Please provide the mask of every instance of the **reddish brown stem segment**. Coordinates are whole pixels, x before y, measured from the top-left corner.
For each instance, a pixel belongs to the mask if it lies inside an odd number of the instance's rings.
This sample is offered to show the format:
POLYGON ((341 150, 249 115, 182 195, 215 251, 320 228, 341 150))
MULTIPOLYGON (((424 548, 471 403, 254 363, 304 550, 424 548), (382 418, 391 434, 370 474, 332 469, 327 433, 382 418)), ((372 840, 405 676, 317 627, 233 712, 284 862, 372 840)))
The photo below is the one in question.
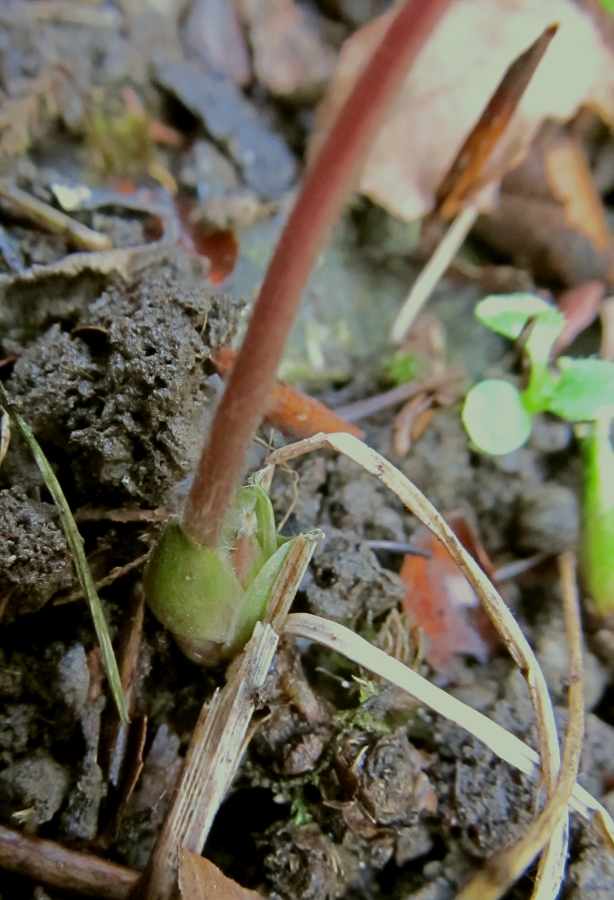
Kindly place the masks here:
POLYGON ((106 900, 128 900, 140 877, 140 873, 91 855, 69 850, 51 841, 25 835, 0 826, 0 868, 8 870, 63 890, 106 900))
POLYGON ((295 205, 289 217, 264 280, 243 344, 213 421, 207 445, 204 449, 186 505, 184 528, 202 545, 213 547, 217 545, 226 512, 243 471, 245 453, 263 415, 270 389, 307 280, 322 246, 340 211, 387 105, 401 85, 407 71, 451 0, 406 0, 402 6, 343 106, 314 163, 305 176, 295 205))

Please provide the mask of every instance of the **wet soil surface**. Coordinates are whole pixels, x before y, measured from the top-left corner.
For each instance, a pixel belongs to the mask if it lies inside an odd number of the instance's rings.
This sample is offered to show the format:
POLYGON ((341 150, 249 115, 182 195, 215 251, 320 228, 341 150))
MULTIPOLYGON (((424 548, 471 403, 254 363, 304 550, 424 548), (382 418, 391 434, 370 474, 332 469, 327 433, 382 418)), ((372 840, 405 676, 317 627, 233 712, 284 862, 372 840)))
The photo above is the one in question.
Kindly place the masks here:
MULTIPOLYGON (((130 10, 130 32, 113 19, 118 9, 82 5, 94 23, 34 21, 18 5, 7 15, 0 45, 4 103, 21 101, 22 128, 0 134, 1 173, 56 208, 55 184, 111 184, 118 171, 137 180, 153 161, 166 168, 212 228, 214 198, 229 222, 251 210, 270 219, 247 230, 236 277, 216 287, 201 259, 150 227, 156 216, 170 216, 179 232, 178 211, 149 179, 140 212, 123 208, 117 191, 73 215, 109 237, 124 257, 80 256, 66 235, 49 235, 4 205, 0 208, 0 373, 9 395, 41 444, 75 513, 95 580, 128 567, 100 590, 112 637, 119 646, 139 614, 141 560, 167 516, 179 513, 221 384, 210 362, 213 351, 231 343, 280 225, 274 211, 295 182, 313 107, 276 101, 256 83, 247 92, 185 51, 178 26, 149 5, 130 10), (138 90, 151 116, 163 116, 187 138, 180 148, 156 150, 145 140, 127 145, 110 124, 126 83, 138 90), (92 106, 101 87, 108 107, 92 106)), ((520 838, 544 801, 534 783, 501 761, 475 739, 347 662, 315 647, 288 641, 281 645, 263 692, 258 726, 232 790, 218 816, 205 851, 228 875, 271 898, 449 900, 474 868, 520 838)), ((107 696, 89 614, 80 595, 59 517, 28 450, 14 433, 0 471, 0 818, 3 823, 143 870, 154 844, 200 707, 224 681, 224 670, 205 671, 186 660, 166 632, 146 610, 140 648, 133 658, 134 714, 125 763, 115 754, 117 725, 107 696)), ((391 440, 392 413, 381 413, 365 422, 368 443, 392 459, 443 513, 467 509, 495 566, 536 553, 555 554, 577 538, 580 461, 570 428, 544 418, 537 422, 529 446, 495 461, 472 453, 455 406, 439 411, 406 457, 397 458, 391 440)), ((271 497, 287 536, 318 527, 325 532, 293 607, 348 624, 375 643, 391 633, 406 590, 400 577, 401 557, 368 542, 412 540, 418 524, 382 486, 344 459, 318 453, 294 463, 298 487, 283 469, 276 474, 271 497)), ((490 643, 482 660, 455 652, 444 674, 417 660, 422 672, 535 747, 533 718, 524 680, 501 649, 490 643)), ((567 688, 566 645, 555 567, 547 562, 502 589, 540 657, 564 731, 567 688)), ((585 691, 589 713, 580 782, 613 809, 614 739, 611 668, 587 648, 585 691)), ((611 896, 614 861, 591 831, 572 817, 572 849, 564 900, 611 896)), ((354 255, 346 270, 378 278, 387 302, 403 290, 411 262, 392 257, 366 267, 359 224, 365 208, 358 206, 346 220, 332 261, 354 255)), ((378 359, 351 369, 342 342, 329 349, 329 330, 321 342, 338 380, 321 394, 333 407, 376 393, 382 386, 378 359)), ((333 4, 318 11, 321 32, 333 46, 358 23, 379 12, 379 4, 333 4)), ((0 883, 1 900, 60 895, 4 873, 0 883)), ((437 308, 470 318, 474 295, 447 285, 437 308)), ((517 899, 531 896, 530 876, 509 894, 517 899)), ((248 468, 258 468, 265 451, 255 443, 248 468)), ((306 301, 309 312, 324 304, 316 291, 306 301)), ((330 294, 347 293, 348 280, 333 283, 330 294)), ((498 358, 490 346, 480 351, 487 361, 498 358)), ((413 662, 419 649, 406 639, 413 662)))

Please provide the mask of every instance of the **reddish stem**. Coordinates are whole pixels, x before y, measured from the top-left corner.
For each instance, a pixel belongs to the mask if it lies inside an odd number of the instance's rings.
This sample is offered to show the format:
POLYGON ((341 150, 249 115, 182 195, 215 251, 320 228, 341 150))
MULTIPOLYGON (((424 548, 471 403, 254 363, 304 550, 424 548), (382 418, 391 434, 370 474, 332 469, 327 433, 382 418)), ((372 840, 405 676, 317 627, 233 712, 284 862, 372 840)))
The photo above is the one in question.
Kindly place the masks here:
POLYGON ((217 545, 226 512, 243 471, 245 454, 254 433, 262 418, 271 386, 304 289, 321 247, 328 235, 354 182, 358 169, 388 104, 402 84, 407 71, 451 0, 405 0, 339 113, 314 163, 305 175, 297 200, 284 229, 260 291, 247 332, 213 421, 208 441, 200 460, 185 510, 184 527, 202 545, 213 547, 217 545))

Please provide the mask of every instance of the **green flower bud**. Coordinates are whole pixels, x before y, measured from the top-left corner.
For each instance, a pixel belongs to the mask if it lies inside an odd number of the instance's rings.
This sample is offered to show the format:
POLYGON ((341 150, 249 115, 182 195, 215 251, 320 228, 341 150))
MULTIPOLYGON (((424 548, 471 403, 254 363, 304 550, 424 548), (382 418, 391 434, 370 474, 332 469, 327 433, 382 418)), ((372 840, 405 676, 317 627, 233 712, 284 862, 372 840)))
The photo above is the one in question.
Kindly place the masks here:
POLYGON ((154 614, 173 634, 178 644, 190 658, 199 663, 212 665, 237 653, 250 637, 256 622, 263 617, 269 595, 291 544, 276 534, 272 505, 266 492, 255 483, 238 491, 223 530, 221 547, 215 550, 200 545, 177 523, 167 526, 154 546, 144 573, 144 584, 148 602, 154 614))
POLYGON ((604 613, 614 610, 614 452, 610 438, 612 409, 607 414, 597 419, 591 426, 590 434, 584 440, 585 473, 584 478, 584 518, 582 540, 582 570, 585 585, 598 611, 604 613))

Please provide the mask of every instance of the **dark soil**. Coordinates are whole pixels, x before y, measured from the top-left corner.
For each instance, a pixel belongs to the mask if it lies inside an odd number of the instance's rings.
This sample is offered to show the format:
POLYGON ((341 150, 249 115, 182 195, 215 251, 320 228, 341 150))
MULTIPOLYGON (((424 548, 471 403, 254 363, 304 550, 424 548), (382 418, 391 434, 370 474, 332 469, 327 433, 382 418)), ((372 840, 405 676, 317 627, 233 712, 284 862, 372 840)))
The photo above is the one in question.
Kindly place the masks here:
MULTIPOLYGON (((235 336, 245 301, 237 296, 248 271, 253 291, 279 222, 262 203, 279 202, 295 182, 313 109, 275 102, 258 83, 245 92, 186 53, 176 27, 151 7, 130 10, 131 28, 36 21, 14 13, 0 32, 1 89, 37 98, 21 146, 0 135, 1 172, 48 203, 55 203, 52 185, 69 181, 89 186, 127 176, 147 186, 151 215, 123 207, 119 193, 74 215, 112 238, 115 248, 138 250, 161 237, 150 228, 160 204, 146 171, 155 155, 202 217, 210 215, 202 198, 216 198, 234 223, 238 207, 269 217, 263 231, 246 232, 259 259, 240 259, 237 279, 216 287, 204 275, 203 261, 171 242, 127 272, 80 262, 71 273, 52 269, 76 250, 65 237, 43 233, 5 205, 0 205, 0 373, 8 393, 41 444, 76 515, 95 580, 145 554, 165 518, 180 511, 220 385, 209 358, 235 336), (149 143, 119 145, 101 170, 104 128, 92 125, 96 89, 103 88, 108 127, 126 84, 136 89, 151 114, 184 131, 186 146, 157 151, 149 143)), ((232 877, 272 898, 452 899, 476 866, 519 839, 543 802, 534 783, 502 762, 473 737, 329 652, 289 641, 282 643, 262 693, 259 724, 230 794, 217 817, 204 853, 232 877)), ((134 659, 134 714, 124 762, 115 752, 117 724, 107 695, 91 621, 78 587, 56 510, 26 446, 14 433, 0 471, 0 820, 6 825, 144 870, 160 828, 199 709, 224 680, 224 670, 205 671, 185 659, 166 632, 146 610, 140 649, 134 659), (143 767, 133 792, 128 789, 142 749, 143 767)), ((367 439, 424 491, 441 512, 468 509, 494 565, 542 551, 553 555, 577 539, 580 461, 571 430, 555 421, 538 419, 529 446, 500 459, 487 459, 472 452, 456 407, 441 409, 405 458, 396 459, 391 442, 392 412, 366 420, 367 439)), ((348 624, 376 643, 404 595, 398 555, 371 549, 366 541, 410 541, 418 523, 380 484, 344 459, 321 453, 297 460, 298 498, 283 533, 320 528, 325 532, 293 607, 348 624)), ((536 736, 525 682, 508 657, 495 647, 485 662, 456 653, 451 672, 421 671, 534 746, 536 736)), ((564 731, 567 651, 555 567, 548 562, 502 589, 542 662, 564 731)), ((613 808, 614 724, 610 667, 586 649, 587 730, 580 782, 613 808)), ((576 816, 564 900, 611 896, 614 862, 595 836, 576 816)), ((140 602, 140 565, 100 589, 112 637, 121 646, 140 602)), ((371 359, 320 392, 333 407, 375 393, 381 388, 379 359, 371 359)), ((322 34, 339 38, 380 11, 381 3, 325 3, 316 17, 322 34)), ((61 895, 5 872, 0 878, 0 900, 61 895)), ((295 500, 288 473, 277 472, 271 495, 280 519, 295 500)), ((365 205, 353 209, 351 251, 364 267, 360 219, 365 205)), ((369 271, 401 272, 406 277, 409 261, 378 259, 369 271)), ((509 894, 516 899, 531 896, 530 876, 509 894)), ((247 468, 258 468, 265 451, 255 444, 247 468)), ((439 309, 458 297, 447 282, 439 309)), ((465 291, 462 308, 469 318, 472 299, 465 291)))

